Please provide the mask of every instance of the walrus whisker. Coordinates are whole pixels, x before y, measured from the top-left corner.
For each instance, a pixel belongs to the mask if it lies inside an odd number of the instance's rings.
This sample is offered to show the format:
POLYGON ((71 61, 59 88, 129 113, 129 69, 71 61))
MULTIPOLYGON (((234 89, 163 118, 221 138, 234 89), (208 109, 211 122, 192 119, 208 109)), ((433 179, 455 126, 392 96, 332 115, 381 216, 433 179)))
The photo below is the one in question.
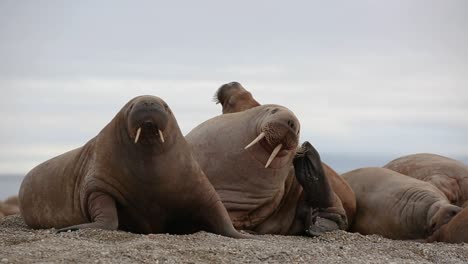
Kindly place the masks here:
POLYGON ((244 149, 248 149, 249 148, 253 145, 260 141, 261 139, 265 137, 266 133, 265 135, 265 132, 261 132, 263 133, 260 133, 258 137, 254 139, 251 143, 247 145, 244 149))
POLYGON ((160 138, 162 143, 164 143, 165 142, 164 137, 162 131, 158 129, 160 138))
POLYGON ((141 131, 141 127, 139 127, 137 131, 137 132, 134 143, 136 144, 138 142, 141 131))
POLYGON ((270 156, 265 166, 265 168, 269 168, 268 167, 270 164, 274 159, 281 149, 282 148, 282 144, 279 144, 273 151, 270 156))

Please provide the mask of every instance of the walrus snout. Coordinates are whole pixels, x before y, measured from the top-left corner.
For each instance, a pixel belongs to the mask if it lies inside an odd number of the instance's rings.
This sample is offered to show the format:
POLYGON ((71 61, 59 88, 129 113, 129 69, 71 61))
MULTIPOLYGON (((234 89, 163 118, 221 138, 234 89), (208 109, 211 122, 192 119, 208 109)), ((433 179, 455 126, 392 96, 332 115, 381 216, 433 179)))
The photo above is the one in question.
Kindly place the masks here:
POLYGON ((163 106, 160 102, 148 100, 143 100, 134 104, 128 117, 130 137, 134 139, 135 144, 141 141, 139 140, 143 138, 145 143, 155 143, 155 138, 164 144, 165 140, 163 132, 166 128, 169 120, 168 108, 164 103, 163 106))
POLYGON ((262 127, 262 132, 266 133, 265 134, 265 138, 267 142, 270 146, 275 147, 280 144, 282 144, 282 149, 291 150, 295 149, 298 145, 298 131, 295 129, 296 125, 293 120, 284 120, 286 121, 270 122, 266 124, 266 125, 262 127))
POLYGON ((429 232, 432 234, 444 225, 446 224, 456 215, 462 210, 462 208, 454 205, 450 205, 441 206, 437 211, 434 216, 430 219, 430 223, 431 223, 429 232))
POLYGON ((266 151, 271 153, 269 158, 265 166, 266 169, 277 156, 281 157, 290 154, 297 148, 298 144, 300 125, 299 121, 292 112, 285 108, 277 105, 271 105, 265 109, 266 111, 262 112, 262 121, 258 127, 259 133, 255 139, 245 147, 246 150, 258 142, 266 151))

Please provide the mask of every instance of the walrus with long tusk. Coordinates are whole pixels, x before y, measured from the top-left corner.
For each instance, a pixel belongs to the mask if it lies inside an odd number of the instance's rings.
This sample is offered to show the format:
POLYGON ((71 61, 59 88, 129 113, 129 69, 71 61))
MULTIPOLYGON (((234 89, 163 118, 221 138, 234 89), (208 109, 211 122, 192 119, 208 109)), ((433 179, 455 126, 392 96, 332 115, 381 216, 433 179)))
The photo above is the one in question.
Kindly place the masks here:
MULTIPOLYGON (((214 97, 214 101, 221 104, 223 114, 232 113, 243 111, 261 105, 258 101, 253 98, 252 94, 248 91, 238 82, 231 82, 223 85, 218 89, 214 97)), ((322 163, 323 169, 330 185, 331 185, 334 199, 334 207, 339 208, 345 208, 348 224, 351 224, 356 210, 356 200, 353 192, 351 188, 343 178, 329 166, 323 162, 322 163)), ((306 193, 309 190, 305 189, 306 193)))
POLYGON ((187 233, 204 230, 226 236, 240 238, 252 237, 240 233, 233 227, 228 214, 218 195, 195 160, 180 130, 174 115, 168 105, 160 98, 153 96, 139 96, 128 102, 114 118, 98 135, 83 146, 40 164, 27 174, 20 188, 19 196, 21 213, 27 225, 33 228, 57 228, 61 231, 89 228, 94 228, 114 230, 119 229, 137 233, 187 233))
MULTIPOLYGON (((185 136, 191 146, 195 157, 220 196, 229 213, 234 225, 238 229, 250 230, 260 234, 304 234, 315 235, 329 230, 347 227, 346 212, 341 208, 331 207, 314 209, 314 203, 330 205, 331 201, 317 201, 313 199, 314 195, 321 196, 321 192, 305 197, 302 186, 298 181, 293 163, 298 146, 300 123, 290 110, 280 105, 263 105, 249 108, 243 111, 220 115, 202 123, 185 136)), ((304 173, 302 179, 316 181, 321 191, 327 192, 328 188, 320 188, 328 183, 324 178, 323 170, 317 169, 317 164, 321 164, 319 155, 311 146, 305 145, 302 152, 309 153, 298 158, 305 164, 300 172, 304 173)), ((332 199, 333 195, 327 193, 323 195, 323 200, 332 199)))
POLYGON ((415 179, 385 168, 360 168, 346 173, 342 175, 352 187, 356 196, 357 204, 357 212, 351 230, 365 235, 378 234, 391 239, 409 239, 416 240, 425 239, 429 237, 461 211, 460 207, 451 204, 443 193, 434 186, 429 183, 415 179))
POLYGON ((451 202, 456 205, 461 206, 468 201, 468 166, 460 161, 434 154, 424 153, 402 156, 386 164, 384 167, 411 177, 431 183, 443 192, 451 202))
MULTIPOLYGON (((294 157, 295 166, 289 162, 290 172, 282 172, 269 177, 280 180, 275 184, 282 185, 282 180, 294 187, 287 186, 289 193, 284 194, 285 200, 291 202, 288 204, 281 202, 281 214, 286 215, 289 222, 292 214, 288 209, 294 210, 298 213, 305 210, 321 210, 321 215, 329 218, 318 217, 319 223, 312 225, 310 221, 316 223, 315 218, 308 217, 308 220, 286 231, 284 226, 288 226, 287 220, 281 230, 277 225, 276 230, 270 227, 282 221, 279 217, 272 217, 265 225, 271 228, 257 228, 252 225, 248 225, 251 230, 255 228, 264 232, 287 234, 292 234, 296 232, 298 226, 304 225, 308 235, 315 235, 333 229, 347 229, 349 223, 353 218, 356 207, 354 194, 349 186, 333 169, 321 162, 319 154, 310 144, 305 142, 299 152, 291 151, 290 155, 300 154, 294 157), (304 201, 304 197, 312 197, 316 200, 331 201, 332 206, 326 207, 315 203, 311 204, 304 201), (314 179, 312 184, 306 185, 302 184, 308 179, 314 179), (301 162, 308 166, 299 166, 304 169, 296 169, 301 162), (300 195, 299 201, 288 197, 294 197, 300 195), (323 172, 327 179, 322 179, 323 172)), ((224 114, 229 114, 241 112, 245 110, 256 108, 260 105, 244 87, 239 82, 231 82, 221 86, 216 93, 214 100, 222 105, 224 114)), ((200 145, 196 144, 198 137, 204 142, 203 135, 199 134, 199 136, 189 139, 189 143, 195 146, 196 150, 195 154, 198 159, 205 160, 204 154, 213 151, 209 148, 204 148, 200 145)), ((256 138, 245 147, 249 148, 260 142, 265 143, 265 133, 258 133, 247 137, 256 138)), ((222 178, 219 180, 229 182, 238 177, 220 177, 215 175, 211 177, 222 178)), ((266 166, 276 154, 275 148, 270 148, 271 154, 270 158, 265 161, 266 166)), ((248 175, 252 175, 252 182, 259 181, 253 171, 248 171, 248 175)), ((233 173, 245 173, 239 169, 242 163, 238 163, 233 173)), ((245 228, 244 221, 239 220, 236 228, 245 228)), ((231 217, 239 213, 228 207, 231 217)), ((234 118, 235 122, 249 122, 242 119, 234 118)), ((262 187, 257 189, 260 193, 266 187, 262 187)), ((247 159, 247 168, 252 162, 247 159)), ((216 117, 216 119, 223 119, 228 117, 216 117)), ((232 138, 228 138, 229 143, 234 140, 232 138)), ((213 146, 214 151, 218 151, 217 147, 213 146)), ((275 174, 270 171, 265 174, 275 174)), ((296 215, 296 220, 302 218, 296 215)), ((224 171, 222 165, 219 170, 224 171)), ((219 157, 223 157, 229 154, 224 154, 219 157)), ((233 195, 232 200, 238 196, 233 195)), ((208 162, 204 165, 210 166, 208 162)), ((218 189, 216 183, 214 187, 218 189)), ((252 188, 256 188, 256 183, 252 188)), ((212 131, 207 134, 211 135, 212 131)))

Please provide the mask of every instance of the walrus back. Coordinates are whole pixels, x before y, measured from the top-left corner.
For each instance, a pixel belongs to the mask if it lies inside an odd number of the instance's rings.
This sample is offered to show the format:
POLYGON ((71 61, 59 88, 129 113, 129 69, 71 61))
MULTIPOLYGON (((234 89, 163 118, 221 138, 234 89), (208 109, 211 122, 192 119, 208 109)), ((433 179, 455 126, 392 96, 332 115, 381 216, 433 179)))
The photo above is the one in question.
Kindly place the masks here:
POLYGON ((31 170, 25 177, 21 185, 19 193, 20 209, 22 215, 27 225, 33 228, 58 228, 86 222, 86 218, 82 215, 80 207, 79 186, 82 176, 82 168, 86 166, 83 162, 88 159, 81 158, 84 154, 85 146, 65 153, 42 163, 31 170))

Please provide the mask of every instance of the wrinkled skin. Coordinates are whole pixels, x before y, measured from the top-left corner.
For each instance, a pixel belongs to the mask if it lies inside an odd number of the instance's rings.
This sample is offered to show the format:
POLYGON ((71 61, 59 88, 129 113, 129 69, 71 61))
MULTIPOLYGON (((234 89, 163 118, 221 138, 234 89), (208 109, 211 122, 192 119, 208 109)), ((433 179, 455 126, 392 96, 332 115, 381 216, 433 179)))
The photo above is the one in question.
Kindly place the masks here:
MULTIPOLYGON (((324 172, 327 179, 324 183, 324 185, 317 185, 316 188, 327 188, 326 186, 331 185, 332 196, 327 198, 328 200, 332 199, 332 205, 328 210, 338 215, 342 214, 344 210, 346 213, 346 217, 334 217, 330 216, 329 218, 335 218, 335 221, 340 228, 347 229, 347 224, 345 223, 352 221, 356 208, 356 203, 353 191, 344 179, 337 174, 334 170, 324 163, 321 163, 323 167, 321 170, 317 169, 317 171, 324 172)), ((252 96, 250 92, 246 91, 238 82, 231 82, 220 87, 215 96, 221 104, 223 108, 222 111, 224 114, 229 113, 235 113, 256 107, 260 105, 252 96)), ((309 193, 316 196, 324 195, 328 191, 317 193, 317 189, 312 188, 311 190, 305 189, 305 193, 309 193)), ((290 192, 298 192, 302 193, 302 185, 300 184, 299 188, 290 192)), ((298 178, 304 178, 304 175, 300 176, 297 172, 293 172, 294 176, 298 178)), ((320 160, 318 153, 314 149, 316 157, 320 160)), ((314 155, 309 155, 308 163, 313 161, 309 158, 314 155)), ((305 156, 300 157, 296 157, 296 159, 300 159, 305 156)))
POLYGON ((428 242, 433 242, 437 241, 449 243, 468 243, 468 207, 465 207, 463 210, 453 217, 450 221, 435 232, 432 236, 427 239, 428 242))
POLYGON ((16 214, 20 213, 18 200, 17 196, 13 196, 11 197, 10 197, 4 201, 0 201, 0 217, 16 214))
MULTIPOLYGON (((295 176, 293 162, 298 144, 300 124, 292 112, 286 108, 278 105, 263 105, 240 112, 221 115, 204 122, 192 130, 186 137, 187 141, 191 146, 195 157, 220 196, 229 213, 234 225, 238 229, 248 230, 261 234, 303 234, 310 223, 305 224, 306 220, 299 216, 312 215, 299 209, 309 211, 303 197, 302 188, 295 176), (282 143, 283 148, 267 169, 265 166, 274 148, 282 143), (262 132, 267 135, 256 144, 247 149, 244 148, 262 132)), ((326 212, 341 222, 335 225, 341 226, 345 225, 345 212, 336 208, 323 208, 320 213, 326 218, 326 212)), ((309 217, 309 222, 314 222, 316 216, 309 217)), ((324 178, 323 174, 317 177, 324 178)))
POLYGON ((378 234, 388 238, 401 240, 410 239, 426 239, 448 222, 462 209, 457 206, 451 205, 443 193, 432 185, 426 182, 411 178, 399 173, 383 168, 363 168, 348 172, 342 175, 354 190, 357 202, 357 210, 351 230, 365 235, 378 234))
MULTIPOLYGON (((239 84, 235 82, 221 86, 215 96, 222 105, 224 114, 206 121, 191 131, 186 137, 193 150, 195 157, 215 187, 227 209, 236 228, 263 234, 306 234, 312 235, 332 229, 347 228, 346 214, 342 206, 323 208, 314 207, 305 199, 304 190, 298 180, 293 164, 293 160, 302 161, 313 167, 322 162, 315 150, 307 149, 308 155, 296 156, 300 125, 293 113, 286 108, 278 105, 261 105, 239 84), (266 169, 266 163, 274 149, 281 144, 281 151, 266 169), (262 133, 265 133, 265 137, 248 149, 243 149, 262 133), (239 94, 248 96, 234 96, 239 94)), ((316 175, 302 175, 301 179, 308 178, 324 179, 323 169, 308 171, 316 175)), ((322 180, 320 189, 327 190, 328 181, 322 180)), ((325 194, 326 199, 339 199, 336 195, 325 194)), ((314 193, 319 196, 324 194, 314 193)))
POLYGON ((438 155, 433 154, 421 153, 401 157, 394 160, 385 165, 384 167, 411 177, 428 182, 434 185, 446 195, 450 202, 456 205, 461 206, 468 201, 468 166, 461 162, 453 159, 438 155))
POLYGON ((35 167, 25 178, 21 186, 19 194, 21 213, 27 225, 33 228, 60 228, 59 232, 87 228, 95 228, 112 230, 119 229, 137 233, 190 233, 199 230, 204 230, 231 237, 251 237, 241 234, 235 230, 219 197, 193 157, 171 110, 163 100, 154 96, 142 96, 132 99, 98 135, 83 146, 54 158, 35 167))

